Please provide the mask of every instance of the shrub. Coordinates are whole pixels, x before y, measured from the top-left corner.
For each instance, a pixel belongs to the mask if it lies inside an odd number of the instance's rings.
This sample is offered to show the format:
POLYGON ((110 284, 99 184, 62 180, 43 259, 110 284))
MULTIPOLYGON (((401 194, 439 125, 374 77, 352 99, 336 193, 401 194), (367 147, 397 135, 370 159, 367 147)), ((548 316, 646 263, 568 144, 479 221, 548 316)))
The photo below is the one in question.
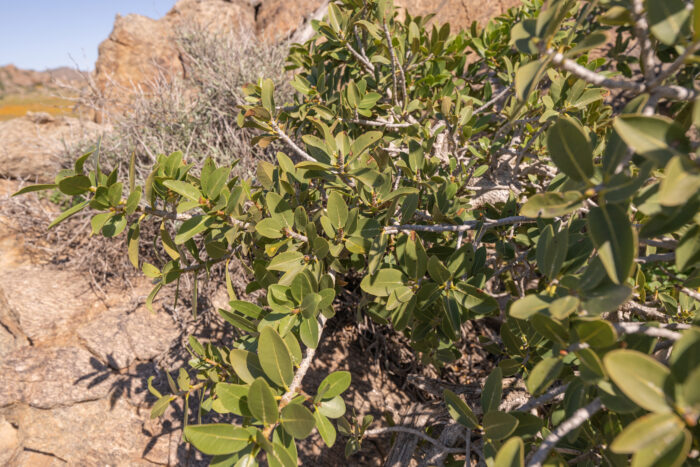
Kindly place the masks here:
POLYGON ((252 279, 245 290, 265 292, 257 303, 238 300, 230 287, 230 309, 219 312, 234 328, 229 347, 190 341, 192 379, 184 368, 168 395, 150 388, 158 399, 151 412, 158 417, 172 400, 198 394, 204 410, 230 415, 230 423, 188 425, 184 438, 219 463, 253 466, 263 454, 270 465, 296 466, 296 440, 306 438, 315 428, 329 447, 343 434, 349 456, 369 437, 398 432, 413 434, 420 440, 415 456, 430 464, 479 459, 489 465, 612 464, 671 465, 697 461, 697 421, 700 414, 700 333, 696 325, 700 283, 699 166, 695 155, 698 114, 694 85, 699 38, 695 13, 680 0, 616 2, 533 1, 480 29, 475 26, 451 36, 449 26, 429 26, 428 18, 407 16, 400 22, 389 0, 331 2, 326 20, 314 23, 317 37, 291 47, 288 62, 298 96, 278 107, 273 82, 267 78, 245 87, 246 101, 240 108, 239 124, 259 131, 253 142, 262 146, 282 141, 290 153, 277 152, 276 163, 260 161, 254 179, 230 176, 232 167, 207 160, 196 176, 179 152, 160 156, 142 186, 132 175, 120 183, 118 171, 104 175, 97 164, 86 174, 86 155, 51 185, 28 187, 24 192, 56 187, 76 200, 55 222, 89 207, 100 212, 92 218, 93 230, 111 238, 127 230, 129 259, 156 283, 148 304, 163 286, 236 257, 248 263, 252 279), (484 383, 478 405, 444 389, 444 408, 452 420, 435 419, 427 430, 391 425, 371 429, 372 417, 346 418, 342 394, 351 384, 349 372, 332 372, 313 390, 300 389, 328 320, 341 311, 333 302, 340 290, 359 296, 362 313, 404 334, 424 363, 441 368, 458 357, 465 322, 485 319, 497 326, 499 337, 479 340, 497 364, 484 383), (159 266, 138 260, 139 225, 148 216, 164 220, 160 247, 171 259, 159 266))

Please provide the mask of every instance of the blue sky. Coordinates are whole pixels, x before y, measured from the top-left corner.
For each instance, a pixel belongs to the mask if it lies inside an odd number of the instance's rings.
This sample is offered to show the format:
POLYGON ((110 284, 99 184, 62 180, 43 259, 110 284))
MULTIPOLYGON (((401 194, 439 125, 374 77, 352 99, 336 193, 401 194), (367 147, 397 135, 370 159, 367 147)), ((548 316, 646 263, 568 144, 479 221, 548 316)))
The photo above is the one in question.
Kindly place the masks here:
POLYGON ((154 18, 161 18, 171 8, 176 0, 0 0, 0 66, 12 63, 21 68, 40 70, 62 66, 77 66, 83 70, 92 70, 97 56, 97 47, 111 32, 115 15, 120 14, 137 13, 154 18))

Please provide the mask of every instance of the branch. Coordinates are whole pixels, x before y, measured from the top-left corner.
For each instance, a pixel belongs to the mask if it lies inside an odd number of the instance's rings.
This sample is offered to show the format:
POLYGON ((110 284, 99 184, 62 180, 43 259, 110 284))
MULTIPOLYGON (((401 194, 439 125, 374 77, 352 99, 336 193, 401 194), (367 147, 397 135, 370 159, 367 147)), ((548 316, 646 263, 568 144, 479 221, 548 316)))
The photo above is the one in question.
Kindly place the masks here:
POLYGON ((666 253, 654 254, 642 257, 635 258, 635 262, 642 264, 646 264, 656 262, 662 262, 671 261, 675 260, 675 252, 666 253))
MULTIPOLYGON (((316 348, 307 348, 305 357, 301 362, 292 382, 289 387, 288 391, 281 397, 280 408, 288 404, 296 395, 297 390, 299 389, 305 376, 309 369, 315 354, 316 348)), ((327 318, 321 313, 319 317, 321 328, 319 332, 319 338, 323 331, 327 318)))
POLYGON ((540 406, 551 401, 563 395, 566 391, 569 385, 565 383, 564 385, 553 388, 549 390, 545 393, 537 398, 531 399, 523 405, 516 409, 514 411, 523 412, 527 412, 532 409, 540 406))
POLYGON ((501 219, 482 221, 467 221, 460 225, 421 225, 413 224, 397 225, 384 227, 384 233, 391 234, 396 234, 400 232, 422 231, 423 232, 462 232, 471 230, 475 230, 479 228, 488 229, 505 225, 527 223, 536 222, 536 219, 523 216, 512 216, 501 219))
POLYGON ((358 119, 354 119, 350 121, 353 123, 363 125, 376 127, 397 128, 404 128, 409 127, 413 124, 407 122, 399 123, 394 123, 382 120, 372 120, 358 119))
POLYGON ((678 71, 688 58, 700 49, 700 40, 696 40, 672 63, 670 67, 659 74, 648 86, 652 88, 655 88, 678 71))
POLYGON ((392 426, 390 427, 384 427, 366 431, 364 432, 363 436, 378 436, 387 433, 395 432, 411 434, 428 442, 448 453, 464 453, 463 449, 457 448, 450 448, 445 446, 435 439, 427 435, 421 431, 410 427, 402 426, 392 426))
POLYGON ((678 340, 682 335, 678 332, 673 331, 670 329, 679 329, 681 330, 690 328, 690 325, 684 324, 675 324, 661 325, 658 327, 649 326, 643 323, 631 322, 619 322, 617 323, 612 323, 616 330, 621 333, 630 334, 641 334, 653 337, 663 338, 673 340, 678 340))
POLYGON ((270 124, 275 132, 294 152, 306 160, 314 162, 319 162, 312 157, 298 146, 279 126, 276 121, 272 120, 271 119, 270 124))
POLYGON ((552 63, 562 69, 571 73, 581 79, 595 85, 608 88, 629 90, 638 93, 644 92, 645 88, 644 84, 633 82, 634 81, 607 78, 602 74, 592 71, 585 67, 570 59, 565 58, 563 54, 553 49, 549 49, 546 54, 551 57, 552 63))
POLYGON ((543 463, 547 458, 549 453, 556 444, 569 433, 577 428, 597 412, 604 407, 600 399, 596 399, 587 405, 575 411, 571 417, 558 425, 556 429, 549 434, 544 440, 528 463, 528 467, 542 467, 543 463))
POLYGON ((396 57, 391 38, 386 21, 384 21, 383 26, 384 33, 387 40, 390 54, 392 61, 392 75, 394 83, 394 93, 397 94, 397 67, 399 71, 398 75, 403 97, 403 101, 402 105, 407 105, 407 94, 405 81, 405 77, 401 66, 396 57))
POLYGON ((631 301, 629 302, 627 302, 621 306, 621 311, 630 311, 638 316, 642 318, 659 321, 667 321, 669 316, 659 311, 655 308, 647 306, 631 301))
POLYGON ((640 45, 640 54, 639 58, 643 71, 648 86, 654 79, 654 50, 649 35, 649 28, 647 20, 644 14, 644 5, 642 0, 633 0, 634 28, 634 33, 640 45))
POLYGON ((349 42, 345 42, 345 46, 366 71, 371 74, 374 74, 375 70, 374 66, 371 62, 361 55, 351 46, 349 42))
POLYGON ((487 109, 496 103, 513 89, 513 84, 506 87, 500 91, 488 101, 473 111, 474 116, 475 115, 487 109))

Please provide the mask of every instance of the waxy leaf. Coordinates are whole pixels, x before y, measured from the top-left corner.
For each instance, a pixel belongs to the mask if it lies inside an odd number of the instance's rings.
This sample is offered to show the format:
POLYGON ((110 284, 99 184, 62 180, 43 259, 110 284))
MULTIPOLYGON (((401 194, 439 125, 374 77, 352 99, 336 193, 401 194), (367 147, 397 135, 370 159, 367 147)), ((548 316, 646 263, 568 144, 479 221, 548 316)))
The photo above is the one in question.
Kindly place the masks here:
POLYGON ((273 328, 266 326, 260 331, 260 335, 258 343, 258 356, 262 369, 271 381, 280 386, 287 387, 291 382, 294 376, 293 364, 290 352, 284 341, 277 332, 273 328))
POLYGON ((448 410, 453 419, 464 426, 470 429, 476 429, 479 425, 478 420, 467 404, 455 393, 447 389, 443 390, 443 396, 448 407, 448 410))
POLYGON ((619 349, 607 353, 603 360, 606 369, 612 380, 626 396, 641 407, 652 412, 659 413, 671 412, 671 408, 668 404, 665 391, 670 377, 670 370, 653 358, 640 352, 632 350, 619 349))
POLYGON ((246 430, 242 428, 227 424, 204 424, 200 425, 187 425, 184 430, 184 435, 187 441, 191 443, 199 450, 205 454, 214 455, 228 454, 240 451, 248 444, 251 437, 250 433, 246 430))
POLYGON ((626 212, 617 205, 600 206, 590 210, 588 220, 589 234, 598 252, 600 258, 610 279, 616 284, 622 284, 632 272, 637 248, 637 239, 626 212))
POLYGON ((570 117, 560 117, 549 129, 547 133, 547 146, 553 161, 561 171, 574 180, 579 181, 587 181, 593 174, 593 149, 586 134, 578 121, 570 117))
POLYGON ((248 406, 253 416, 265 425, 269 425, 275 423, 278 418, 278 408, 273 391, 268 384, 263 378, 259 377, 254 380, 250 386, 248 394, 248 406))
POLYGON ((305 407, 300 404, 292 403, 282 409, 280 420, 283 428, 296 439, 305 439, 311 432, 315 425, 315 420, 312 413, 305 407))

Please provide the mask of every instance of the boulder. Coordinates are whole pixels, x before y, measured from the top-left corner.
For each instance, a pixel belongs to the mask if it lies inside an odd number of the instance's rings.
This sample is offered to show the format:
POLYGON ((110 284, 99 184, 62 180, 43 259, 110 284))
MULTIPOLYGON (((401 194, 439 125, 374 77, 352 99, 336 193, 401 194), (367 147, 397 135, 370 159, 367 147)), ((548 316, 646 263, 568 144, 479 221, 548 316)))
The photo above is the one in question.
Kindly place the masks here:
POLYGON ((107 396, 112 388, 114 377, 111 370, 86 350, 75 346, 53 347, 49 348, 25 346, 7 355, 0 363, 0 372, 3 376, 0 385, 0 408, 16 404, 24 404, 41 409, 50 409, 103 398, 107 396))
MULTIPOLYGON (((184 76, 184 65, 173 36, 178 29, 196 27, 216 31, 230 31, 235 29, 254 30, 255 8, 246 1, 206 0, 180 0, 163 18, 156 20, 136 14, 131 14, 124 16, 117 15, 112 32, 98 47, 98 59, 95 65, 95 81, 98 88, 103 94, 107 102, 118 109, 126 103, 129 94, 135 90, 149 93, 157 77, 184 76)), ((104 117, 98 114, 98 122, 104 117)))
POLYGON ((127 368, 136 360, 144 361, 149 360, 168 350, 179 334, 178 329, 171 317, 164 312, 152 313, 142 307, 131 313, 121 308, 111 308, 105 311, 78 329, 77 333, 87 349, 116 370, 127 368))

